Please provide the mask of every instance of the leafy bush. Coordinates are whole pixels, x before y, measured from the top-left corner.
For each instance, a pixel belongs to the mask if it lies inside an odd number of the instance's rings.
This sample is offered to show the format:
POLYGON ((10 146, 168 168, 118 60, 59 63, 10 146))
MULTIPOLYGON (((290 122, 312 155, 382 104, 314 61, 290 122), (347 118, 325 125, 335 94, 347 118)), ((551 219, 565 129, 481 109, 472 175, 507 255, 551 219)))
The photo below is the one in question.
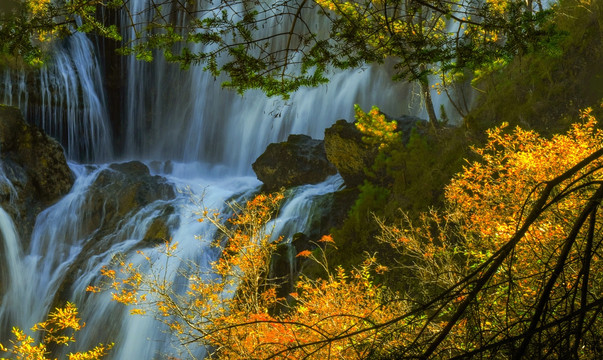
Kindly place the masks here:
MULTIPOLYGON (((191 272, 186 295, 173 293, 173 284, 157 281, 164 278, 141 273, 129 264, 121 264, 121 272, 104 269, 113 286, 116 301, 136 306, 135 313, 146 307, 183 337, 182 342, 206 345, 215 358, 318 358, 335 357, 344 359, 457 357, 598 358, 601 352, 603 269, 603 220, 598 214, 603 195, 603 132, 595 129, 596 122, 590 110, 585 110, 582 123, 575 124, 567 134, 548 139, 519 128, 507 134, 504 126, 492 129, 484 146, 474 148, 476 160, 469 164, 446 186, 443 209, 423 212, 416 220, 404 215, 396 226, 377 220, 380 233, 374 240, 389 248, 395 262, 389 266, 377 263, 377 256, 368 256, 351 271, 336 267, 334 272, 323 248, 333 245, 332 237, 321 238, 322 246, 313 251, 305 250, 297 254, 318 262, 327 274, 322 278, 301 277, 296 290, 285 299, 276 298, 277 281, 267 277, 266 265, 274 246, 268 239, 264 227, 279 197, 260 197, 249 202, 232 220, 233 227, 224 227, 216 213, 207 217, 226 234, 226 241, 218 245, 223 256, 210 267, 211 277, 191 272), (396 292, 374 280, 388 274, 408 282, 408 286, 396 292), (288 310, 276 314, 270 309, 279 302, 288 310), (229 297, 223 294, 234 285, 239 286, 229 297)), ((176 256, 176 244, 166 244, 167 257, 176 256)))

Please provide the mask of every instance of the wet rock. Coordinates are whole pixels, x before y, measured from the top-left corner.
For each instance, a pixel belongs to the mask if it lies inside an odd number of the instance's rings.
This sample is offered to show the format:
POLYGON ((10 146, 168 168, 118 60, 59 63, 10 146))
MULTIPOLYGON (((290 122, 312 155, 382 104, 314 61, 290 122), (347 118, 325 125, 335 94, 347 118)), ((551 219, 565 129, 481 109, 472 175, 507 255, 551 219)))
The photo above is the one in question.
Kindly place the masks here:
POLYGON ((58 142, 44 133, 41 129, 25 122, 20 110, 14 107, 0 105, 0 170, 4 178, 0 177, 0 205, 15 219, 20 219, 16 222, 20 234, 23 239, 29 239, 37 214, 45 208, 56 202, 70 190, 75 179, 66 161, 63 149, 58 142))
POLYGON ((175 225, 169 221, 173 218, 169 217, 174 213, 174 209, 172 206, 168 206, 157 217, 153 219, 151 224, 145 234, 143 239, 145 242, 158 243, 170 241, 171 237, 171 232, 175 225))
POLYGON ((289 135, 287 142, 273 143, 268 146, 266 150, 255 162, 252 167, 259 180, 264 183, 264 190, 269 191, 277 190, 282 187, 288 188, 305 184, 315 184, 324 181, 328 176, 336 173, 336 169, 332 164, 327 161, 323 140, 317 140, 305 135, 289 135))
MULTIPOLYGON (((150 171, 148 167, 144 164, 138 161, 129 161, 131 162, 120 163, 116 163, 109 165, 109 168, 114 170, 119 173, 123 174, 127 178, 140 178, 150 176, 150 171)), ((120 174, 119 177, 124 178, 120 174)))
POLYGON ((156 173, 169 174, 173 172, 173 164, 171 160, 165 161, 159 161, 155 160, 150 162, 149 166, 152 171, 156 173))
POLYGON ((90 187, 85 201, 83 223, 84 228, 91 232, 96 230, 100 236, 115 231, 120 221, 128 215, 158 200, 170 200, 175 198, 175 193, 172 186, 161 176, 151 176, 148 167, 139 161, 132 161, 124 163, 113 164, 99 173, 96 179, 90 187))
POLYGON ((137 248, 143 249, 171 239, 172 233, 179 225, 179 220, 172 202, 176 195, 172 185, 164 177, 151 175, 148 166, 138 161, 131 161, 126 163, 112 164, 100 171, 88 189, 78 214, 80 235, 88 238, 76 260, 65 271, 65 276, 55 296, 52 304, 59 304, 70 296, 71 286, 90 257, 104 253, 120 242, 133 239, 142 240, 136 244, 137 248))

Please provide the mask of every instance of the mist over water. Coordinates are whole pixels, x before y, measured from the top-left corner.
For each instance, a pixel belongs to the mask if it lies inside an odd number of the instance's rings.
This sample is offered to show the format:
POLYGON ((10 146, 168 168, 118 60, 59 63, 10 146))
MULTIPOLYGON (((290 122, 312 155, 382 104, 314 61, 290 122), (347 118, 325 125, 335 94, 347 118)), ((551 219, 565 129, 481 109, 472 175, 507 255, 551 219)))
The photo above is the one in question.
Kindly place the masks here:
MULTIPOLYGON (((3 243, 0 324, 4 330, 14 325, 28 330, 35 322, 42 321, 59 294, 75 302, 86 325, 68 351, 92 348, 100 342, 116 342, 109 359, 154 359, 166 354, 176 354, 174 340, 159 323, 149 317, 129 316, 127 308, 110 301, 110 293, 89 294, 84 291, 87 286, 98 282, 101 266, 108 265, 117 254, 125 254, 127 260, 144 265, 134 251, 145 245, 141 242, 154 219, 167 202, 159 200, 127 215, 114 232, 95 239, 96 230, 82 227, 86 196, 97 176, 111 161, 144 160, 155 173, 163 176, 177 189, 190 188, 191 193, 181 192, 167 204, 173 206, 180 225, 172 231, 172 241, 178 241, 182 261, 191 260, 204 266, 217 256, 208 246, 215 230, 208 223, 199 223, 194 217, 191 196, 203 197, 206 207, 220 209, 227 200, 246 199, 259 190, 260 184, 251 171, 251 165, 269 143, 285 140, 289 134, 304 134, 323 139, 324 130, 340 118, 353 120, 353 105, 357 103, 367 110, 374 104, 393 116, 404 114, 424 116, 420 99, 411 85, 391 82, 387 68, 373 66, 331 74, 329 84, 312 89, 302 88, 286 100, 267 97, 259 91, 249 91, 243 96, 221 88, 221 79, 216 79, 198 66, 185 71, 159 57, 152 63, 139 62, 132 57, 123 57, 121 67, 124 90, 123 107, 117 111, 108 108, 108 96, 99 59, 104 56, 85 35, 78 34, 56 46, 47 67, 26 73, 8 69, 0 76, 0 101, 20 107, 30 122, 37 124, 63 144, 77 181, 70 193, 38 216, 30 241, 21 241, 13 225, 20 219, 13 219, 0 207, 0 235, 3 243), (116 134, 124 139, 123 151, 114 151, 116 134), (91 254, 85 250, 96 245, 99 252, 91 254), (120 114, 121 119, 109 119, 110 114, 120 114)), ((335 176, 321 184, 301 187, 294 191, 281 210, 281 217, 274 222, 276 232, 288 236, 312 226, 312 201, 315 196, 338 190, 342 185, 341 177, 335 176)), ((156 248, 147 248, 144 252, 156 261, 164 261, 156 248)), ((134 12, 148 6, 145 0, 131 0, 134 12)), ((182 263, 170 259, 169 272, 173 277, 182 263)), ((9 334, 3 330, 0 340, 5 342, 9 334)), ((284 23, 265 30, 277 31, 284 23)), ((0 181, 10 185, 1 173, 0 181)), ((133 34, 124 34, 127 40, 133 34)))

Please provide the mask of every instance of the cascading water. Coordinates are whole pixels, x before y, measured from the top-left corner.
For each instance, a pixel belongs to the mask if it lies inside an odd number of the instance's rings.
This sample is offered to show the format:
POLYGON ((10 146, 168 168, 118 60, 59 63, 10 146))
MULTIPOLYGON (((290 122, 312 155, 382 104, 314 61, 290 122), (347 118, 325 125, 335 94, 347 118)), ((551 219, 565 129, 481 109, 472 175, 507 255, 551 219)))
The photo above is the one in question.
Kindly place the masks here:
POLYGON ((113 156, 113 149, 111 131, 103 87, 103 81, 92 43, 85 34, 77 33, 71 37, 55 45, 51 52, 52 56, 47 65, 38 69, 33 68, 26 71, 12 69, 8 67, 4 70, 3 81, 0 85, 0 102, 16 106, 22 110, 28 120, 44 129, 47 133, 61 141, 68 157, 78 160, 89 161, 107 161, 113 156))
MULTIPOLYGON (((221 89, 221 82, 226 79, 215 78, 200 66, 183 71, 176 65, 167 63, 159 56, 151 63, 139 62, 132 57, 124 58, 127 79, 126 106, 124 110, 127 135, 126 153, 129 157, 187 161, 199 161, 225 164, 233 174, 248 174, 251 170, 251 164, 271 142, 284 141, 290 133, 306 134, 316 138, 322 138, 324 130, 340 118, 350 119, 353 115, 353 106, 356 102, 366 109, 377 104, 385 113, 417 115, 420 110, 420 98, 412 105, 412 85, 391 82, 391 75, 383 68, 369 66, 363 70, 350 70, 338 73, 332 76, 328 85, 315 88, 304 88, 297 91, 286 101, 276 98, 268 98, 260 91, 247 91, 244 96, 221 89), (411 105, 418 109, 412 110, 411 105)), ((257 29, 259 38, 268 36, 272 33, 286 33, 291 25, 287 20, 274 18, 261 29, 257 29)), ((137 24, 148 20, 148 12, 142 11, 149 6, 147 0, 136 0, 131 2, 132 14, 140 14, 131 21, 137 24)), ((317 27, 324 26, 314 14, 308 14, 313 16, 317 27)), ((124 37, 134 41, 134 29, 124 37)), ((123 18, 124 23, 132 20, 123 18)))
MULTIPOLYGON (((4 292, 8 284, 17 283, 22 283, 24 279, 22 269, 23 271, 22 260, 23 258, 21 246, 18 235, 11 217, 0 207, 0 237, 3 242, 3 249, 2 265, 0 265, 0 269, 2 269, 2 276, 0 279, 0 291, 4 292)), ((0 305, 0 314, 5 315, 2 320, 11 322, 22 322, 18 316, 10 316, 21 314, 20 309, 16 308, 11 309, 9 305, 15 305, 3 299, 0 305)), ((1 329, 9 329, 8 324, 0 323, 1 329)))
MULTIPOLYGON (((153 63, 140 62, 131 57, 124 57, 122 65, 124 84, 121 135, 125 140, 124 152, 115 154, 102 75, 92 44, 84 35, 78 34, 56 49, 48 67, 26 73, 6 69, 0 89, 0 100, 20 107, 31 122, 35 122, 62 142, 71 160, 101 163, 123 158, 144 160, 154 169, 153 160, 169 161, 156 170, 178 189, 188 186, 199 196, 204 193, 204 203, 211 208, 221 208, 224 202, 236 196, 243 199, 259 189, 260 184, 251 174, 251 164, 270 142, 283 141, 290 133, 299 133, 322 139, 324 129, 340 118, 351 119, 355 102, 366 108, 377 104, 385 113, 421 115, 420 99, 413 99, 412 85, 392 83, 386 68, 370 66, 363 70, 350 70, 333 75, 328 85, 313 89, 301 89, 286 100, 269 98, 254 90, 242 96, 220 89, 220 82, 197 66, 185 72, 158 57, 153 63)), ((116 254, 125 253, 129 261, 140 262, 133 250, 148 246, 142 241, 153 220, 168 205, 175 209, 173 216, 181 220, 170 236, 180 244, 182 260, 193 260, 201 266, 217 256, 207 245, 214 231, 209 224, 196 222, 191 215, 189 194, 179 193, 172 201, 157 200, 125 216, 113 232, 100 234, 100 229, 82 226, 84 216, 92 216, 86 208, 91 185, 108 165, 79 165, 72 162, 71 167, 77 178, 70 193, 38 216, 29 247, 23 250, 9 215, 0 208, 0 229, 4 246, 5 263, 0 291, 4 291, 0 306, 0 341, 6 341, 8 325, 15 325, 25 329, 42 320, 57 298, 69 299, 77 304, 87 325, 69 351, 91 348, 100 342, 115 342, 110 359, 154 359, 166 354, 175 354, 173 339, 158 323, 147 317, 128 316, 123 306, 111 302, 109 294, 87 294, 85 288, 98 280, 101 266, 109 264, 116 254), (194 236, 202 234, 204 241, 199 241, 194 236)), ((315 197, 338 189, 342 185, 340 177, 332 177, 322 184, 297 188, 284 206, 275 227, 277 233, 289 236, 312 225, 312 202, 315 197)), ((131 0, 132 15, 149 6, 147 0, 131 0)), ((157 251, 148 248, 145 253, 160 262, 161 256, 157 251)), ((278 31, 278 26, 288 26, 284 23, 266 26, 266 31, 278 31)), ((169 270, 175 270, 182 264, 172 260, 169 270)))

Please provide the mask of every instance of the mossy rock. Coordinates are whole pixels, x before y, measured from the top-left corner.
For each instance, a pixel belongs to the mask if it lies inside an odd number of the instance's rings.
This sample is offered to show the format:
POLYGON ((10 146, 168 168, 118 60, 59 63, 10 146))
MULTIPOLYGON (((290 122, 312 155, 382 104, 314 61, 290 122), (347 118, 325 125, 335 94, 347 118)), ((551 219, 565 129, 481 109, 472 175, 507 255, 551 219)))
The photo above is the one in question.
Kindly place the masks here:
POLYGON ((98 176, 91 186, 86 198, 82 216, 84 226, 88 232, 97 231, 104 233, 113 231, 121 219, 134 212, 158 200, 171 200, 175 198, 175 193, 172 186, 162 176, 151 176, 149 170, 146 165, 138 161, 131 161, 126 163, 112 164, 107 168, 99 172, 98 176))
POLYGON ((372 164, 377 154, 377 149, 373 146, 368 145, 362 141, 362 135, 355 125, 344 120, 338 120, 335 124, 325 130, 325 148, 327 159, 336 167, 338 172, 344 180, 345 184, 349 188, 355 187, 361 184, 365 178, 364 170, 372 164))
POLYGON ((158 243, 169 242, 171 239, 172 231, 179 223, 178 218, 173 218, 174 210, 173 206, 168 206, 162 211, 160 215, 152 220, 151 224, 145 234, 143 240, 146 242, 154 243, 158 243))

